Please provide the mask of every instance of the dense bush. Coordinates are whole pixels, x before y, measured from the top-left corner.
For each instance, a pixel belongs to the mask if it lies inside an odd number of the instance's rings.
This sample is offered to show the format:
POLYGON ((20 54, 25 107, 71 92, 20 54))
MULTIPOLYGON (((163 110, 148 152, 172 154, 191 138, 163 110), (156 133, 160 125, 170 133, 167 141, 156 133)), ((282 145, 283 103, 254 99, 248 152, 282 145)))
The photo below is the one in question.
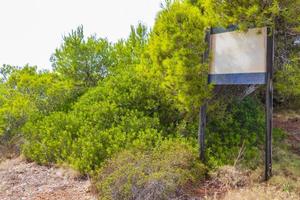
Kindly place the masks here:
POLYGON ((123 116, 122 116, 120 120, 115 123, 119 125, 117 125, 107 129, 101 131, 101 129, 93 128, 87 125, 80 128, 79 136, 76 142, 77 143, 73 143, 73 151, 70 158, 71 164, 81 171, 84 172, 89 172, 100 166, 103 161, 111 156, 115 153, 120 151, 124 149, 132 148, 143 149, 148 149, 156 145, 161 139, 161 135, 155 128, 157 120, 151 118, 145 117, 140 113, 134 111, 130 111, 123 116))
POLYGON ((30 99, 25 97, 21 94, 15 91, 4 86, 0 87, 0 157, 9 157, 13 155, 18 155, 20 152, 20 145, 23 139, 22 134, 22 129, 24 125, 30 118, 33 115, 37 112, 37 110, 34 104, 30 99))
POLYGON ((208 68, 202 59, 206 47, 205 38, 205 29, 209 26, 206 19, 202 16, 200 11, 198 8, 187 3, 181 3, 176 0, 174 4, 167 5, 167 8, 158 14, 153 30, 150 36, 149 43, 148 52, 152 62, 149 71, 147 75, 152 77, 161 84, 159 85, 163 90, 166 97, 171 100, 185 119, 190 121, 194 120, 200 106, 210 93, 209 87, 207 87, 207 80, 208 68))
MULTIPOLYGON (((237 163, 235 162, 240 162, 250 168, 256 168, 263 160, 263 156, 262 152, 264 148, 265 134, 265 117, 263 104, 255 97, 248 97, 242 101, 238 100, 233 102, 226 107, 220 107, 208 114, 207 141, 207 155, 208 161, 212 166, 217 165, 229 164, 232 165, 237 163)), ((285 134, 278 129, 274 129, 273 136, 273 142, 276 143, 281 142, 285 134)))
POLYGON ((54 111, 67 111, 70 107, 70 103, 75 100, 80 93, 80 91, 75 88, 73 82, 61 79, 57 74, 46 72, 38 72, 36 67, 26 66, 22 68, 9 67, 10 70, 5 66, 0 69, 5 72, 3 81, 0 85, 0 146, 15 146, 18 150, 23 138, 23 128, 27 122, 36 120, 44 117, 54 111))
POLYGON ((113 154, 125 148, 133 147, 145 149, 155 146, 160 140, 162 131, 165 130, 168 124, 162 124, 167 117, 172 111, 162 103, 158 104, 160 100, 159 90, 155 90, 150 82, 141 78, 134 73, 134 70, 129 70, 114 76, 108 77, 104 80, 96 87, 91 89, 79 99, 68 113, 56 112, 36 122, 27 123, 25 128, 26 132, 25 136, 27 141, 24 146, 24 154, 29 158, 37 161, 41 163, 62 162, 67 162, 84 173, 92 171, 113 154))
POLYGON ((75 87, 74 82, 62 78, 58 75, 47 71, 38 71, 36 67, 26 66, 20 70, 16 70, 11 74, 10 74, 9 78, 5 84, 8 89, 17 93, 30 100, 42 115, 46 115, 54 111, 67 111, 69 108, 69 104, 77 98, 81 92, 78 88, 75 87))
POLYGON ((174 198, 178 195, 182 195, 180 188, 189 181, 198 181, 202 179, 206 173, 205 166, 198 161, 196 152, 186 141, 179 139, 174 140, 167 140, 157 147, 150 151, 127 150, 115 155, 115 156, 107 161, 97 172, 94 178, 94 181, 99 192, 100 199, 122 200, 131 199, 157 200, 174 198))
POLYGON ((25 128, 26 132, 25 137, 27 142, 24 144, 23 149, 25 156, 40 163, 67 162, 79 170, 84 173, 90 172, 100 165, 105 159, 110 157, 114 153, 126 148, 134 147, 142 149, 146 149, 156 145, 160 141, 161 135, 155 128, 157 125, 158 119, 146 117, 141 113, 135 110, 118 112, 118 109, 112 105, 100 105, 104 107, 92 107, 95 109, 92 118, 84 118, 71 112, 70 114, 60 113, 54 113, 40 121, 36 123, 28 123, 25 128))
POLYGON ((166 100, 160 93, 160 89, 148 79, 143 78, 132 66, 132 68, 111 76, 100 82, 98 86, 89 90, 74 104, 69 112, 55 112, 43 118, 27 123, 24 129, 25 133, 26 142, 23 147, 25 156, 40 163, 44 163, 67 162, 83 173, 88 173, 100 166, 101 163, 115 153, 123 149, 131 148, 146 149, 154 147, 157 143, 161 141, 161 137, 170 135, 177 114, 171 103, 166 100))
POLYGON ((234 102, 228 106, 222 115, 215 113, 213 118, 209 118, 207 138, 209 156, 207 157, 210 159, 217 158, 216 161, 225 164, 233 164, 234 160, 236 159, 241 148, 245 148, 243 156, 245 160, 254 159, 258 159, 260 151, 259 150, 263 144, 264 136, 265 119, 264 118, 264 108, 258 101, 251 98, 248 98, 243 101, 239 102, 234 102))
POLYGON ((72 144, 76 138, 76 133, 78 129, 81 122, 76 118, 66 114, 62 112, 55 112, 39 121, 35 122, 31 122, 27 123, 24 129, 26 142, 23 146, 23 152, 26 157, 39 163, 43 164, 65 160, 69 156, 72 151, 72 144))

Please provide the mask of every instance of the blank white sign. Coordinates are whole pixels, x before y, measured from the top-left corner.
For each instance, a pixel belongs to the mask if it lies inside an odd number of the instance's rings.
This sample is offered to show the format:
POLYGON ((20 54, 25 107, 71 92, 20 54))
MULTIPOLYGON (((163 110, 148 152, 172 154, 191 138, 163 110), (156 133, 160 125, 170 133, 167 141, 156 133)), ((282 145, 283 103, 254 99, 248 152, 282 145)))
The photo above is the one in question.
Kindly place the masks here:
POLYGON ((212 59, 210 65, 210 74, 224 74, 247 73, 259 73, 266 72, 267 36, 267 28, 254 28, 249 30, 246 32, 242 32, 238 31, 212 34, 210 38, 211 46, 212 59))

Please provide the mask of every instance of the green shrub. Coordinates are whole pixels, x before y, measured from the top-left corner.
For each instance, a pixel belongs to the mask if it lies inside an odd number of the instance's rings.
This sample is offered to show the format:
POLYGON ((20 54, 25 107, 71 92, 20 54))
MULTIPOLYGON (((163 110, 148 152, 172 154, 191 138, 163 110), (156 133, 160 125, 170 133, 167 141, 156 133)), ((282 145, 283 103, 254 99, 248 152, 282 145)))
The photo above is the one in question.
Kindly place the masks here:
POLYGON ((168 199, 180 194, 180 186, 182 186, 189 181, 201 180, 206 173, 205 167, 198 161, 197 154, 193 148, 185 141, 180 139, 176 139, 172 140, 165 140, 158 146, 151 151, 140 151, 135 149, 127 150, 115 155, 112 159, 108 160, 97 172, 94 177, 94 182, 99 192, 100 199, 122 200, 131 199, 136 199, 155 200, 168 199))
POLYGON ((234 102, 226 107, 224 112, 216 111, 208 115, 209 117, 207 136, 207 150, 209 162, 213 163, 217 165, 228 164, 233 165, 242 147, 244 149, 242 159, 244 162, 248 162, 260 159, 260 150, 263 146, 265 125, 264 112, 264 108, 258 101, 250 97, 240 102, 234 102))
POLYGON ((24 129, 26 141, 23 147, 23 151, 25 156, 40 163, 44 163, 67 162, 83 173, 89 173, 101 164, 107 158, 113 154, 125 148, 134 147, 144 149, 155 146, 161 139, 160 133, 156 128, 158 125, 158 119, 144 116, 143 113, 133 110, 118 109, 113 105, 106 102, 101 103, 99 107, 91 106, 96 110, 85 113, 81 113, 73 112, 67 113, 57 112, 50 115, 37 122, 28 123, 24 129))
POLYGON ((63 79, 57 74, 45 71, 39 72, 36 67, 32 67, 27 65, 23 68, 14 71, 9 77, 9 78, 5 84, 9 89, 19 93, 23 98, 27 98, 31 101, 41 114, 46 115, 52 112, 57 111, 68 111, 70 104, 70 102, 74 101, 81 92, 78 88, 75 87, 74 82, 67 80, 63 79))
POLYGON ((157 124, 157 119, 143 116, 142 113, 134 111, 129 111, 123 116, 121 116, 119 121, 114 125, 109 128, 102 130, 96 126, 91 126, 87 121, 85 125, 80 127, 78 134, 78 139, 73 143, 72 152, 69 159, 71 164, 82 172, 86 173, 90 172, 100 165, 105 159, 110 158, 113 154, 122 150, 134 147, 142 149, 147 149, 156 145, 161 139, 161 134, 154 128, 157 124))
POLYGON ((295 55, 293 59, 291 59, 290 63, 286 65, 285 65, 284 69, 280 70, 275 73, 275 85, 274 83, 276 97, 275 95, 275 103, 281 107, 285 108, 296 109, 298 110, 300 105, 300 69, 299 65, 300 65, 299 52, 299 55, 295 55))
POLYGON ((175 1, 172 4, 170 0, 166 5, 166 9, 162 10, 158 15, 151 34, 150 33, 148 52, 151 59, 151 65, 143 70, 149 75, 159 82, 159 87, 163 90, 166 97, 173 102, 174 106, 180 111, 180 117, 191 121, 196 119, 199 107, 210 95, 210 89, 207 85, 208 66, 202 60, 206 45, 205 40, 205 30, 209 27, 208 20, 202 15, 200 10, 195 6, 190 5, 187 1, 175 1))
MULTIPOLYGON (((211 166, 228 164, 232 165, 236 162, 240 162, 244 165, 250 168, 256 168, 263 160, 263 153, 265 141, 265 109, 262 103, 258 101, 258 99, 254 97, 248 97, 242 101, 235 101, 225 107, 219 108, 208 114, 207 141, 207 154, 208 162, 211 166)), ((273 142, 275 145, 280 142, 285 137, 285 133, 279 129, 273 128, 273 142)))
POLYGON ((26 157, 39 163, 44 164, 63 161, 71 154, 72 150, 72 143, 78 138, 77 131, 81 122, 74 116, 68 115, 62 112, 55 112, 39 121, 35 122, 31 122, 27 123, 24 129, 25 142, 23 146, 23 152, 26 157))
POLYGON ((104 114, 100 121, 99 116, 94 116, 97 124, 101 123, 101 124, 105 123, 109 120, 117 120, 112 117, 112 112, 119 112, 113 115, 117 118, 122 115, 123 110, 136 110, 143 113, 145 116, 154 117, 159 119, 159 128, 171 133, 174 125, 179 117, 177 110, 173 105, 171 101, 165 97, 162 91, 158 86, 157 80, 152 79, 145 77, 137 68, 139 67, 132 67, 129 69, 120 69, 117 74, 108 77, 104 80, 96 87, 91 89, 83 95, 73 107, 74 111, 85 117, 91 118, 95 110, 100 108, 101 104, 110 103, 115 111, 108 112, 104 117, 104 114))
MULTIPOLYGON (((63 80, 56 74, 48 72, 38 72, 36 67, 24 66, 26 67, 12 69, 10 74, 5 74, 5 78, 1 84, 0 82, 0 145, 4 150, 15 149, 14 154, 18 155, 20 147, 23 141, 23 129, 26 124, 31 121, 35 123, 38 119, 42 118, 55 111, 65 111, 69 109, 71 102, 75 100, 80 93, 71 81, 63 80)), ((0 67, 0 72, 3 70, 7 71, 6 69, 0 67)), ((42 126, 45 130, 46 126, 42 126)), ((41 151, 41 155, 45 152, 41 151)))

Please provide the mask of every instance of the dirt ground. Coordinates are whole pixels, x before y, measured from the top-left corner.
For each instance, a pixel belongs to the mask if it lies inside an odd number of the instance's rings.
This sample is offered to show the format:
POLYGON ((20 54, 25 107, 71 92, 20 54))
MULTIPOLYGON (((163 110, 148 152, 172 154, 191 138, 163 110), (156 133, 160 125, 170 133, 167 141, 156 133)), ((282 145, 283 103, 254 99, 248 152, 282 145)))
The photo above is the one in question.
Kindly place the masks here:
POLYGON ((274 123, 274 127, 284 129, 288 134, 287 142, 291 145, 292 148, 292 151, 297 154, 300 155, 300 115, 298 114, 275 114, 274 117, 273 121, 274 123))
POLYGON ((90 181, 79 178, 77 174, 72 170, 53 167, 40 166, 34 163, 27 162, 23 159, 17 158, 0 163, 0 199, 3 200, 74 200, 93 200, 97 198, 92 193, 90 189, 90 181))

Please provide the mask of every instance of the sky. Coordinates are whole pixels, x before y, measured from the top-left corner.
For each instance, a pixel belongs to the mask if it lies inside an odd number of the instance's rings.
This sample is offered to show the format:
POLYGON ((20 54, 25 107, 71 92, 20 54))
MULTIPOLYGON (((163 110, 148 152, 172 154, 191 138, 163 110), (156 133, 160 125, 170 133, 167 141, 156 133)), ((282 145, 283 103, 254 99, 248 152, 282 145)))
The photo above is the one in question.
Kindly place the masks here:
POLYGON ((161 0, 0 0, 0 65, 7 64, 19 66, 23 66, 26 64, 35 65, 42 69, 51 69, 50 57, 54 50, 59 47, 62 42, 62 36, 67 34, 81 24, 84 28, 84 32, 86 36, 95 34, 99 37, 107 38, 110 41, 115 42, 119 39, 128 37, 130 30, 130 25, 135 25, 141 22, 145 24, 149 27, 152 27, 157 13, 160 9, 161 0))

